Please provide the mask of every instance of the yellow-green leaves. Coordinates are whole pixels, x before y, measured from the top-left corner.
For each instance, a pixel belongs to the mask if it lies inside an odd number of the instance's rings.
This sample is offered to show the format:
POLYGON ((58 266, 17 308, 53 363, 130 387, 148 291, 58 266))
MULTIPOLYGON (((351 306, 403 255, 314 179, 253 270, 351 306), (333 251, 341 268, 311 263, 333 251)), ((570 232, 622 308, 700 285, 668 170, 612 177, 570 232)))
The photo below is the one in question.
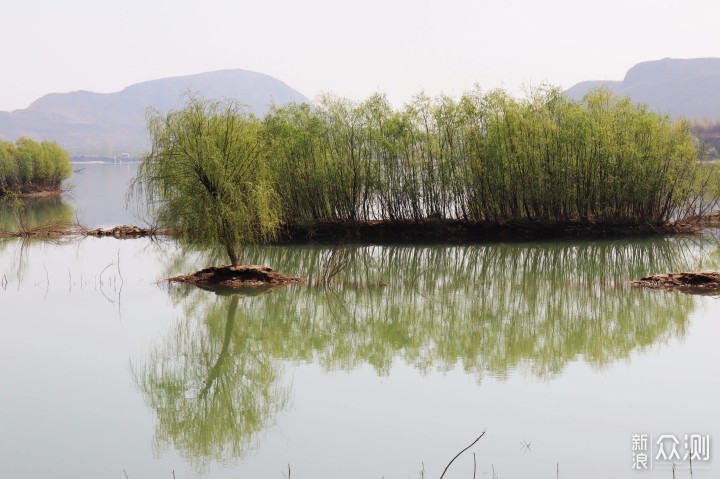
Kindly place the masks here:
POLYGON ((161 225, 179 231, 188 243, 223 247, 233 264, 239 263, 238 251, 242 244, 268 241, 276 236, 279 225, 278 201, 272 188, 263 141, 264 125, 244 112, 240 106, 232 102, 207 101, 199 97, 191 97, 184 108, 165 115, 155 112, 149 113, 148 125, 152 141, 152 151, 143 159, 133 186, 135 192, 146 196, 149 207, 161 225))
POLYGON ((433 98, 420 94, 400 110, 392 107, 385 96, 376 94, 359 103, 325 94, 314 106, 293 104, 275 108, 262 120, 247 115, 234 103, 209 102, 193 96, 183 109, 166 115, 150 114, 148 124, 154 147, 141 166, 135 188, 145 191, 156 207, 161 226, 180 230, 189 241, 221 245, 235 262, 235 250, 242 244, 273 240, 281 223, 305 225, 325 221, 460 219, 476 222, 579 222, 613 224, 657 224, 696 213, 717 200, 713 168, 701 166, 692 136, 684 121, 675 121, 602 89, 591 91, 582 101, 570 100, 557 88, 545 87, 529 92, 526 99, 517 99, 498 89, 485 94, 476 89, 457 100, 446 96, 433 98))
POLYGON ((0 141, 0 196, 3 190, 14 190, 22 193, 43 190, 57 189, 62 181, 70 176, 72 170, 68 154, 57 143, 44 141, 40 143, 28 138, 20 138, 14 146, 11 142, 0 141))

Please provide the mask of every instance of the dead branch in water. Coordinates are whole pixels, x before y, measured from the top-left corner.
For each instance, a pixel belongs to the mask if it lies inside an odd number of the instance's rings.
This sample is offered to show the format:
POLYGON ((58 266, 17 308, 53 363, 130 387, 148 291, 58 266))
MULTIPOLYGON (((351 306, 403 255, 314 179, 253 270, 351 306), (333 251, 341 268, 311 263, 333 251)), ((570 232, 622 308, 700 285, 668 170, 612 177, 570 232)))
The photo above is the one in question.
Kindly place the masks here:
POLYGON ((469 449, 474 445, 485 435, 486 431, 483 431, 480 436, 479 436, 470 444, 462 450, 454 457, 451 460, 447 465, 444 470, 440 477, 440 479, 442 479, 453 462, 462 454, 469 449))

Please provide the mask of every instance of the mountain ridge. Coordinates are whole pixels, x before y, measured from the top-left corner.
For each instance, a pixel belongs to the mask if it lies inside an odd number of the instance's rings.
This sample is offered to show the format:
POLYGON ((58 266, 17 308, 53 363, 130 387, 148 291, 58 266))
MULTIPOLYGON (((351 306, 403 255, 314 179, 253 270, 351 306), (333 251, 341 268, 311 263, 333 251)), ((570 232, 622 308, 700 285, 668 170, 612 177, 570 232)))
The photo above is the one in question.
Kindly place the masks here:
POLYGON ((673 117, 700 118, 720 118, 720 58, 701 58, 679 59, 668 58, 638 63, 629 69, 622 81, 605 81, 591 80, 579 82, 565 91, 572 98, 579 99, 592 88, 604 86, 621 96, 629 96, 634 102, 645 103, 649 108, 668 114, 673 117))
POLYGON ((197 93, 209 99, 234 99, 247 106, 250 112, 261 115, 268 111, 271 104, 282 105, 291 102, 308 102, 306 97, 280 80, 264 74, 240 69, 230 69, 149 80, 130 85, 117 92, 103 93, 81 90, 64 93, 49 93, 32 102, 27 108, 6 112, 0 112, 0 138, 13 141, 22 136, 56 141, 74 156, 87 155, 115 155, 126 153, 137 156, 150 149, 145 120, 146 109, 153 108, 165 112, 182 106, 184 94, 197 93))

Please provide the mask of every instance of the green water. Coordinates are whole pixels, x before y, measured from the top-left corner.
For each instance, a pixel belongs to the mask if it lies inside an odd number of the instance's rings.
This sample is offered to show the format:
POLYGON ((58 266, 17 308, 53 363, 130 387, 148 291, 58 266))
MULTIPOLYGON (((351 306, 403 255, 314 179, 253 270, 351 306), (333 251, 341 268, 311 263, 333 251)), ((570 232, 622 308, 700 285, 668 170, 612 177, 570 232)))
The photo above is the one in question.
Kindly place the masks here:
MULTIPOLYGON (((549 477, 626 477, 671 478, 670 464, 655 463, 649 471, 632 471, 632 434, 711 434, 720 432, 720 381, 717 375, 720 303, 715 298, 631 288, 626 281, 651 273, 720 267, 720 242, 710 235, 705 237, 442 246, 304 246, 249 248, 242 254, 244 262, 269 265, 286 273, 319 279, 335 264, 348 263, 331 281, 222 295, 157 280, 225 261, 209 252, 183 250, 170 240, 73 239, 50 243, 10 240, 0 245, 0 477, 110 477, 185 478, 283 477, 289 467, 296 478, 383 477, 438 477, 450 459, 484 430, 487 435, 453 464, 446 477, 473 478, 473 451, 478 477, 549 477)), ((37 218, 82 211, 91 225, 133 222, 133 214, 124 207, 124 186, 133 168, 95 165, 75 176, 75 192, 49 206, 33 206, 37 218)), ((695 462, 694 477, 716 477, 716 464, 695 462)), ((0 210, 0 226, 11 222, 8 210, 0 210)), ((679 461, 679 477, 688 476, 687 463, 679 461)))

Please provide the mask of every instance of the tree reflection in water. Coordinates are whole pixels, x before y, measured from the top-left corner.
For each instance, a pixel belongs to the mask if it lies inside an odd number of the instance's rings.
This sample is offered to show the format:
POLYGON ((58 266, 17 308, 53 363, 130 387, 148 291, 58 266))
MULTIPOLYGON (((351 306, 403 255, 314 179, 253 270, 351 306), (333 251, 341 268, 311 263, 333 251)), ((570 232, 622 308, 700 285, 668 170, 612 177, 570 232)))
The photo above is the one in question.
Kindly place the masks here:
MULTIPOLYGON (((459 365, 480 382, 486 375, 502 378, 515 371, 548 380, 561 373, 570 362, 582 360, 600 369, 637 351, 685 335, 695 300, 692 296, 628 288, 623 282, 656 271, 669 271, 694 267, 716 243, 700 240, 658 239, 650 240, 458 246, 451 247, 381 246, 349 247, 350 263, 329 285, 317 284, 248 291, 226 296, 172 284, 168 291, 185 312, 176 325, 134 368, 137 385, 158 419, 156 438, 158 445, 171 444, 198 464, 241 457, 256 443, 259 435, 289 403, 289 386, 281 381, 284 361, 316 362, 329 369, 352 369, 370 363, 379 374, 389 374, 393 360, 400 359, 424 372, 449 370, 459 365)), ((287 273, 318 278, 334 253, 331 247, 265 247, 246 250, 246 263, 271 265, 287 273)), ((177 258, 169 258, 173 272, 193 270, 192 255, 182 251, 177 258)), ((214 259, 203 257, 207 265, 214 259)))
POLYGON ((45 198, 22 198, 17 200, 10 198, 0 200, 0 231, 9 231, 7 232, 19 231, 21 224, 28 228, 34 228, 42 225, 51 223, 56 224, 70 224, 74 219, 74 210, 72 206, 64 201, 61 196, 54 196, 45 198))
POLYGON ((151 350, 143 364, 133 368, 133 373, 147 403, 157 413, 156 450, 169 442, 200 468, 213 460, 223 461, 244 456, 254 445, 257 435, 270 425, 276 414, 286 407, 289 395, 287 387, 280 384, 280 365, 263 350, 264 340, 255 327, 258 322, 250 320, 249 313, 238 309, 241 295, 223 296, 201 313, 196 309, 206 305, 196 304, 189 308, 194 311, 173 328, 164 342, 151 350))

